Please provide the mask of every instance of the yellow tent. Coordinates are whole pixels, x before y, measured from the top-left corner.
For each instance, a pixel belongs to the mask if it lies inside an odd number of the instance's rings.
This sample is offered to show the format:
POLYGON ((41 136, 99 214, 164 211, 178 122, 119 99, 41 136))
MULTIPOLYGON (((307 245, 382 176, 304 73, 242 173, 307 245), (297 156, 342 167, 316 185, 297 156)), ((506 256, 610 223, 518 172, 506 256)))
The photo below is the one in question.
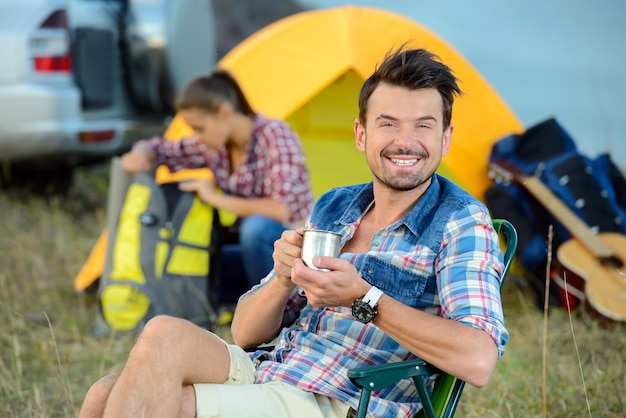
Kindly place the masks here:
MULTIPOLYGON (((508 134, 523 131, 522 125, 496 92, 466 59, 443 40, 421 25, 400 15, 374 8, 347 6, 304 12, 279 20, 246 39, 217 64, 234 74, 254 108, 268 116, 287 120, 301 137, 311 173, 313 187, 316 197, 332 186, 371 181, 371 176, 362 154, 356 150, 352 128, 358 114, 357 97, 362 83, 389 50, 408 42, 410 46, 428 48, 452 68, 459 79, 464 96, 455 102, 453 117, 455 128, 451 151, 445 158, 439 171, 481 199, 490 182, 487 175, 488 157, 493 142, 508 134)), ((103 243, 97 251, 98 245, 75 280, 76 290, 83 290, 97 279, 104 263, 103 243)), ((171 140, 189 134, 189 129, 179 117, 175 117, 166 134, 171 140)), ((166 182, 179 178, 162 169, 157 174, 157 181, 166 182)))
POLYGON ((496 92, 466 59, 442 39, 421 25, 403 16, 375 8, 347 6, 337 8, 309 11, 285 18, 261 30, 240 44, 221 60, 219 65, 231 71, 236 77, 255 108, 269 116, 286 119, 300 135, 304 145, 316 195, 335 185, 370 180, 370 175, 362 155, 355 149, 352 125, 358 113, 357 98, 362 81, 371 74, 386 52, 408 41, 411 46, 426 48, 440 56, 443 61, 453 69, 465 94, 455 104, 453 115, 455 130, 451 152, 445 159, 440 172, 454 180, 481 200, 489 182, 487 175, 487 159, 493 142, 510 133, 523 131, 522 125, 496 92))

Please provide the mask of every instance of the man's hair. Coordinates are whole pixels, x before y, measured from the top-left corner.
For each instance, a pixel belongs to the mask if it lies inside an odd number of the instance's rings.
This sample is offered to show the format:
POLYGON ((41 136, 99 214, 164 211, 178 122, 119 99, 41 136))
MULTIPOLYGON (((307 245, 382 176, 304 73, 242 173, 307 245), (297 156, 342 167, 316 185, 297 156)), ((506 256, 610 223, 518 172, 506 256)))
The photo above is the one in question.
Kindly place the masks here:
POLYGON ((209 75, 198 76, 194 78, 186 84, 178 95, 175 102, 175 107, 177 111, 193 108, 198 108, 210 113, 217 113, 221 105, 225 102, 231 103, 235 111, 248 116, 253 117, 255 113, 236 80, 231 74, 224 70, 218 70, 209 75))
POLYGON ((424 49, 406 49, 403 45, 399 49, 387 53, 383 61, 369 78, 364 83, 359 94, 359 120, 365 125, 369 99, 375 89, 382 83, 392 86, 401 87, 413 90, 427 88, 435 88, 440 93, 443 104, 443 123, 444 129, 448 127, 451 121, 454 96, 463 94, 457 84, 457 79, 450 68, 441 62, 440 58, 434 54, 424 49))

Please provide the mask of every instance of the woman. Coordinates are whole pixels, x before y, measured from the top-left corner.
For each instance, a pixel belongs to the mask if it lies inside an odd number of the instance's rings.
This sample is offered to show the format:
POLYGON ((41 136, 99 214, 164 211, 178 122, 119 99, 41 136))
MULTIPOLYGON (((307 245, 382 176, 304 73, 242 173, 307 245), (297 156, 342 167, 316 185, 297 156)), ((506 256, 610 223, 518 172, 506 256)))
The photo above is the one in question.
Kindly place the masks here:
POLYGON ((235 79, 227 71, 219 70, 208 76, 199 76, 189 82, 176 99, 175 106, 178 113, 194 132, 194 136, 174 142, 161 138, 155 138, 139 141, 121 160, 122 168, 133 174, 151 169, 152 164, 165 165, 172 171, 190 168, 208 167, 215 176, 210 180, 195 180, 179 184, 182 191, 197 192, 202 200, 216 208, 229 211, 238 216, 236 233, 238 237, 234 244, 224 245, 219 267, 225 302, 234 302, 243 289, 258 283, 273 267, 272 252, 274 243, 286 229, 302 224, 310 212, 314 200, 302 146, 296 133, 283 121, 266 118, 253 110, 235 79), (245 275, 245 285, 236 290, 236 283, 240 283, 245 275))

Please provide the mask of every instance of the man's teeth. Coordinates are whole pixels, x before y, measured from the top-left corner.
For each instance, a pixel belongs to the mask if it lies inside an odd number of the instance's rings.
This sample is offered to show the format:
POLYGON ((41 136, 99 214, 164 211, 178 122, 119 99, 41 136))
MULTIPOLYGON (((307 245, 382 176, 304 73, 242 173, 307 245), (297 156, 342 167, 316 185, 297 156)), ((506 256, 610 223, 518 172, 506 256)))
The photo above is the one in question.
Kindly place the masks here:
POLYGON ((412 159, 408 160, 404 159, 397 159, 391 158, 391 160, 394 164, 403 166, 407 166, 415 164, 417 161, 417 159, 412 159))

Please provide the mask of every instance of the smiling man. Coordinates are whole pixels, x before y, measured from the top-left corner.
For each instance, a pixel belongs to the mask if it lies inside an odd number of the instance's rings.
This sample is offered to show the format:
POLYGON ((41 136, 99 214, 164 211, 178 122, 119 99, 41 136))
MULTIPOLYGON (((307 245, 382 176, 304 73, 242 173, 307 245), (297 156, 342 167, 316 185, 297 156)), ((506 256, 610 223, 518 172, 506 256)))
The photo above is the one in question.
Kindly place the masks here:
MULTIPOLYGON (((316 257, 313 264, 328 271, 312 270, 301 261, 302 229, 285 231, 274 246, 274 270, 239 300, 231 330, 236 345, 230 344, 184 320, 165 317, 153 318, 143 330, 121 374, 105 377, 90 388, 80 416, 221 417, 347 417, 358 405, 359 391, 347 378, 347 369, 419 357, 477 387, 487 384, 507 341, 499 290, 503 267, 499 243, 486 206, 435 172, 442 157, 448 152, 452 138, 451 114, 454 96, 460 94, 454 74, 437 57, 424 49, 401 49, 389 54, 363 86, 359 97, 360 114, 354 125, 357 148, 364 153, 373 176, 371 183, 331 189, 320 198, 307 222, 308 227, 333 231, 343 235, 340 258, 316 257), (274 350, 246 353, 241 347, 250 348, 275 338, 277 342, 274 350)), ((421 408, 414 389, 403 381, 375 393, 369 407, 371 416, 410 416, 421 408)))

